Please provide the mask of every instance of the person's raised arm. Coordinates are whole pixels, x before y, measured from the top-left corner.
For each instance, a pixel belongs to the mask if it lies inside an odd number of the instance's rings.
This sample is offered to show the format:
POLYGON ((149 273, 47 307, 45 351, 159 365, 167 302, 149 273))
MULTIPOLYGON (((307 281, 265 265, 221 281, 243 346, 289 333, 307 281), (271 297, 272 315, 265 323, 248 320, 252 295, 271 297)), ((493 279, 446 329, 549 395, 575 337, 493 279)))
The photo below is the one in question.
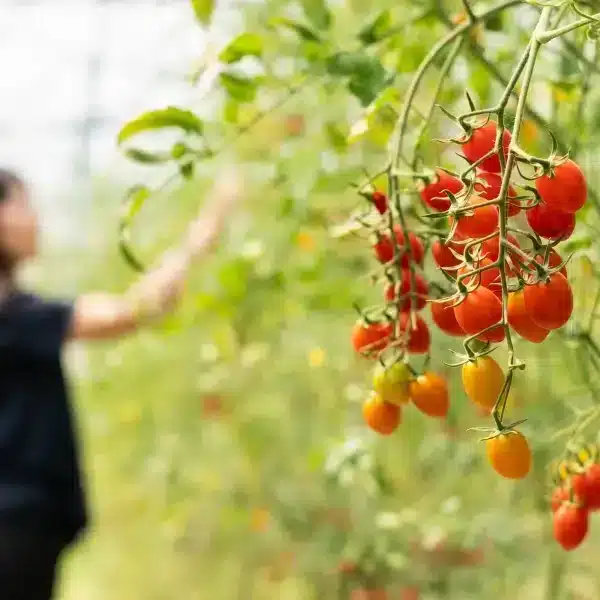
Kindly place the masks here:
POLYGON ((218 179, 207 204, 190 224, 183 242, 165 254, 156 266, 147 273, 122 296, 105 293, 92 293, 84 294, 76 300, 68 338, 84 340, 115 338, 134 331, 144 324, 166 316, 176 305, 181 296, 190 266, 209 252, 216 243, 228 217, 241 194, 241 185, 236 175, 231 170, 218 179))

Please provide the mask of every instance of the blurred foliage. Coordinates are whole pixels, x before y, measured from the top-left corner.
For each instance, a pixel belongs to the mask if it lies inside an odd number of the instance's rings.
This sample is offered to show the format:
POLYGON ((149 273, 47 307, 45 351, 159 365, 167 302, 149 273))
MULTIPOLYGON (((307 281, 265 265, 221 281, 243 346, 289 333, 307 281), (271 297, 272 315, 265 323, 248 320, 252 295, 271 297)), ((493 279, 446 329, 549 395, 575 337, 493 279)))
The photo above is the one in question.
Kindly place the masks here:
MULTIPOLYGON (((336 239, 330 235, 362 201, 350 186, 384 166, 387 142, 412 73, 460 9, 459 1, 270 1, 245 4, 246 31, 233 32, 220 51, 214 115, 200 119, 190 107, 171 107, 146 114, 124 127, 119 138, 128 157, 140 162, 140 182, 120 208, 118 185, 98 190, 94 216, 99 232, 87 257, 58 249, 46 261, 44 282, 50 290, 125 289, 133 276, 118 250, 117 216, 143 264, 148 264, 178 236, 208 188, 218 159, 233 152, 247 175, 248 199, 217 255, 194 273, 182 309, 159 327, 119 342, 73 348, 70 360, 85 445, 95 527, 67 564, 62 599, 99 599, 360 599, 360 589, 388 588, 391 598, 549 598, 600 598, 594 551, 563 558, 551 542, 546 466, 565 446, 559 430, 596 402, 594 361, 576 336, 553 335, 539 349, 520 342, 518 350, 528 369, 517 377, 510 409, 515 418, 528 417, 524 428, 535 449, 535 471, 524 484, 501 481, 487 466, 477 434, 466 430, 486 422, 464 396, 454 370, 445 366, 457 344, 434 331, 433 364, 452 380, 452 408, 447 422, 432 422, 409 408, 399 432, 391 439, 377 440, 362 427, 360 405, 369 387, 370 365, 352 355, 349 342, 353 303, 370 303, 380 293, 370 285, 370 242, 355 232, 336 239), (182 134, 171 138, 148 130, 167 126, 182 134), (158 172, 169 183, 151 195, 158 172)), ((600 86, 588 84, 595 68, 558 43, 544 52, 532 95, 537 113, 556 127, 564 145, 574 148, 593 188, 597 182, 595 153, 600 133, 600 86)), ((440 101, 449 107, 463 103, 466 87, 482 105, 493 102, 529 34, 532 7, 509 10, 479 29, 455 66, 440 101)), ((584 214, 573 248, 580 252, 570 265, 579 302, 576 324, 586 321, 595 286, 589 264, 595 264, 597 216, 593 207, 584 214)), ((547 152, 551 141, 531 113, 522 136, 526 150, 547 152)), ((433 142, 422 148, 425 164, 453 164, 455 156, 439 156, 440 146, 433 142)), ((210 24, 216 2, 192 1, 199 24, 210 24)), ((447 135, 447 120, 436 112, 429 136, 447 135)), ((583 42, 576 34, 569 41, 577 49, 583 42)), ((599 543, 594 532, 587 547, 599 543)), ((430 278, 441 280, 431 265, 430 278)), ((424 89, 432 92, 434 76, 424 89)))

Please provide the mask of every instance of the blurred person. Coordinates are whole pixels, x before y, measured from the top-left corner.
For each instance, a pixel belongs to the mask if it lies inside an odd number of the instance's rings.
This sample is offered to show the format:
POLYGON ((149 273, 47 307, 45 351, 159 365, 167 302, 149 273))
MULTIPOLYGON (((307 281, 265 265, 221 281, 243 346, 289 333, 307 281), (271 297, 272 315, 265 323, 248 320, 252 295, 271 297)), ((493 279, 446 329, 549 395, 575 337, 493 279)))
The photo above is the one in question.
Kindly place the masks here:
POLYGON ((0 599, 5 600, 50 600, 53 596, 57 567, 61 554, 78 539, 87 526, 88 518, 76 428, 61 364, 62 347, 71 340, 92 340, 117 338, 133 332, 145 324, 160 318, 173 309, 181 295, 189 267, 214 246, 239 196, 240 185, 231 172, 217 182, 209 203, 190 224, 183 243, 163 256, 157 267, 145 274, 126 294, 88 293, 70 301, 43 298, 20 287, 17 281, 19 267, 38 253, 38 222, 30 201, 27 185, 20 176, 0 168, 0 599))

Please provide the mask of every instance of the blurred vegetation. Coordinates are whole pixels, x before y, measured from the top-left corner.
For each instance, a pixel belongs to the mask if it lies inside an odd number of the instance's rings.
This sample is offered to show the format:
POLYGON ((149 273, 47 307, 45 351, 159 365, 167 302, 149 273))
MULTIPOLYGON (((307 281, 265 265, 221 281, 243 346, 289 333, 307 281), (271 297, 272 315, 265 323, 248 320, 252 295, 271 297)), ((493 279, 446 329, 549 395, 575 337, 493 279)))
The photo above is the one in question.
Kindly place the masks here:
MULTIPOLYGON (((574 415, 595 403, 595 373, 577 341, 555 333, 539 349, 519 342, 518 353, 528 368, 517 377, 510 408, 516 418, 528 418, 524 428, 535 450, 535 470, 524 483, 501 481, 488 466, 476 432, 466 431, 487 421, 466 400, 451 363, 458 344, 435 331, 432 365, 451 379, 451 415, 441 424, 407 408, 400 431, 390 439, 377 439, 362 426, 360 406, 370 386, 370 365, 352 354, 348 334, 356 316, 351 305, 378 301, 368 275, 373 266, 368 240, 356 233, 337 238, 330 234, 362 202, 350 185, 381 168, 399 104, 414 70, 460 9, 460 1, 332 2, 328 11, 319 0, 271 1, 244 6, 247 30, 242 71, 233 47, 221 59, 232 64, 201 107, 207 148, 228 150, 198 164, 196 170, 146 202, 132 226, 133 245, 144 263, 151 262, 182 230, 207 191, 220 158, 235 156, 248 178, 248 199, 217 255, 194 272, 182 309, 160 326, 119 342, 72 348, 69 359, 84 442, 94 527, 66 564, 61 598, 83 600, 299 599, 362 598, 359 589, 387 588, 393 599, 482 598, 600 598, 595 552, 584 550, 566 558, 554 546, 547 503, 547 464, 562 452, 565 439, 555 437, 574 415), (235 133, 250 123, 254 125, 245 136, 235 133), (368 37, 363 26, 378 19, 368 37), (343 62, 338 52, 358 53, 343 62)), ((535 108, 557 130, 566 146, 574 148, 593 188, 597 181, 595 152, 600 134, 600 86, 588 84, 596 70, 558 44, 544 51, 532 95, 535 108)), ((99 184, 92 217, 97 234, 86 257, 68 248, 53 248, 40 269, 39 282, 54 294, 77 293, 94 288, 124 290, 134 276, 118 251, 118 222, 123 186, 108 179, 99 184)), ((515 48, 529 40, 532 7, 512 10, 477 31, 455 68, 440 100, 448 107, 464 103, 465 87, 484 105, 494 102, 515 59, 515 48)), ((590 265, 596 262, 594 207, 584 213, 573 246, 579 253, 569 266, 579 303, 576 322, 586 320, 596 285, 590 265)), ((524 133, 527 148, 548 152, 550 140, 531 117, 524 133)), ((149 187, 174 165, 152 165, 135 173, 149 187)), ((454 156, 439 156, 440 146, 433 142, 423 148, 427 163, 452 164, 454 156)), ((432 121, 431 138, 446 133, 447 121, 440 111, 432 121)), ((195 2, 199 17, 209 22, 211 2, 195 2)), ((594 530, 586 548, 596 548, 600 539, 594 530)), ((440 277, 429 265, 431 279, 440 277)))

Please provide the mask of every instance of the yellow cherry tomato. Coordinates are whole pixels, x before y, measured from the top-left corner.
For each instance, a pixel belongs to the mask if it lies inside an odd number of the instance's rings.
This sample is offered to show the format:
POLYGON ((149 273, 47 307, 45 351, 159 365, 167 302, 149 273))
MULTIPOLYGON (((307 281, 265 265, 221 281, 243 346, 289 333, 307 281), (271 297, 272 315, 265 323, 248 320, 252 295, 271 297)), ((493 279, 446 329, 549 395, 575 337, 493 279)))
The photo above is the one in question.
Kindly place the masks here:
POLYGON ((474 362, 465 363, 462 368, 462 380, 465 391, 470 400, 485 409, 491 410, 494 406, 499 396, 505 381, 505 376, 497 362, 489 356, 478 357, 474 362))
POLYGON ((411 371, 405 363, 399 362, 385 368, 381 364, 377 365, 373 378, 373 390, 386 402, 397 405, 402 405, 410 402, 409 388, 411 377, 411 371))

